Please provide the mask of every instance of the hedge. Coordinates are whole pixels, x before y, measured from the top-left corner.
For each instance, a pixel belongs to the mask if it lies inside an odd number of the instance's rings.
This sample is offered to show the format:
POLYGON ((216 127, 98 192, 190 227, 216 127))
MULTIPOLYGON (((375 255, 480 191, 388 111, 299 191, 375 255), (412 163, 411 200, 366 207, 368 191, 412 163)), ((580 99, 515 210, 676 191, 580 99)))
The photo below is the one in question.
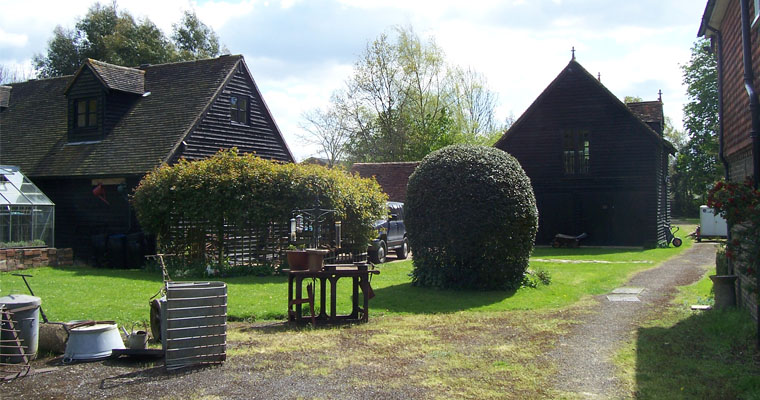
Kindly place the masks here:
POLYGON ((457 145, 444 148, 425 157, 409 179, 405 208, 407 231, 414 257, 413 285, 448 288, 495 289, 518 288, 527 268, 538 225, 538 213, 531 183, 517 160, 505 152, 494 148, 466 145, 457 145))

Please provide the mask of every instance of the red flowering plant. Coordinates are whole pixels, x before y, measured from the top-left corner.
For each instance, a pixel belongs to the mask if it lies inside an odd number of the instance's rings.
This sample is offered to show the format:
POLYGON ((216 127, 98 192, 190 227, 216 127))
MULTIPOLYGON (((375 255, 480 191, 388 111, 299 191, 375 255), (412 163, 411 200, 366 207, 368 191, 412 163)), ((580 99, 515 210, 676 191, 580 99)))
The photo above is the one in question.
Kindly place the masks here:
POLYGON ((748 178, 742 183, 720 181, 709 191, 707 205, 712 208, 726 220, 731 227, 738 227, 734 231, 734 237, 727 245, 726 255, 729 259, 734 260, 737 270, 754 281, 760 258, 760 191, 755 189, 753 180, 748 178))

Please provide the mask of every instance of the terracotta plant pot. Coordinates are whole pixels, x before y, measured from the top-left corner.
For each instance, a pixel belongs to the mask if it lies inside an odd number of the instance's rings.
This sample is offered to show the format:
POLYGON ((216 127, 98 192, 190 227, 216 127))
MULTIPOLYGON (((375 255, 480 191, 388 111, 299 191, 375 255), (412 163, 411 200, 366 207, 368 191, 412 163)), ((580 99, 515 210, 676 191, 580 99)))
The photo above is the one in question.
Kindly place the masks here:
POLYGON ((291 270, 307 270, 309 266, 308 259, 308 253, 304 250, 287 250, 286 252, 288 264, 291 270))

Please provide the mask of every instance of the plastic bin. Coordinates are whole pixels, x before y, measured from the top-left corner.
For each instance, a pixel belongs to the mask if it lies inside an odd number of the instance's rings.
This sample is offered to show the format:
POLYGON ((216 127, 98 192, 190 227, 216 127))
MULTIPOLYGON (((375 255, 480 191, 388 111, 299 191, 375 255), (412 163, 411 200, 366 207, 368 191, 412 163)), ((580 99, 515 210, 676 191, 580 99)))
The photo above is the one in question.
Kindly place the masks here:
MULTIPOLYGON (((0 298, 0 305, 4 304, 7 309, 13 313, 13 320, 16 330, 20 332, 21 345, 26 347, 26 353, 30 361, 36 358, 39 338, 39 310, 41 303, 40 297, 18 294, 12 294, 0 298), (21 311, 14 311, 29 306, 33 306, 33 308, 21 311)), ((19 363, 23 362, 22 353, 18 349, 6 347, 0 347, 0 362, 9 363, 19 363)), ((13 336, 12 332, 6 331, 11 327, 5 321, 2 325, 2 340, 12 340, 13 336)), ((10 342, 2 342, 7 344, 10 342)))

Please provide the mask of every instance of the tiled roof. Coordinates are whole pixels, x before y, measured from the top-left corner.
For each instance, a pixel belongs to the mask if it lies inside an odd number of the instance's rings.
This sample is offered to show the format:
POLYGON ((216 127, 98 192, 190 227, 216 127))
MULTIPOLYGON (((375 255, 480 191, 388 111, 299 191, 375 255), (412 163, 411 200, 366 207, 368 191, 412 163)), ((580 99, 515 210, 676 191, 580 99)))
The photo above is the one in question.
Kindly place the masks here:
POLYGON ((663 113, 663 106, 661 101, 646 101, 644 102, 636 102, 626 103, 626 106, 643 121, 647 123, 654 122, 662 123, 664 118, 663 113))
POLYGON ((88 58, 87 62, 109 89, 117 90, 131 93, 142 94, 145 92, 145 71, 138 69, 131 68, 114 65, 88 58))
POLYGON ((389 201, 393 201, 404 202, 406 197, 407 185, 409 177, 415 170, 419 162, 388 162, 386 163, 354 163, 351 169, 352 172, 357 172, 360 176, 365 178, 374 177, 380 185, 385 193, 389 195, 389 201))
POLYGON ((0 112, 0 163, 19 165, 26 175, 35 177, 56 176, 116 176, 144 174, 167 159, 177 145, 198 120, 240 61, 243 56, 225 56, 220 58, 149 66, 144 71, 145 91, 152 93, 145 97, 137 97, 131 106, 100 142, 85 144, 69 144, 67 140, 67 97, 63 94, 74 76, 69 76, 12 84, 10 107, 0 112))

